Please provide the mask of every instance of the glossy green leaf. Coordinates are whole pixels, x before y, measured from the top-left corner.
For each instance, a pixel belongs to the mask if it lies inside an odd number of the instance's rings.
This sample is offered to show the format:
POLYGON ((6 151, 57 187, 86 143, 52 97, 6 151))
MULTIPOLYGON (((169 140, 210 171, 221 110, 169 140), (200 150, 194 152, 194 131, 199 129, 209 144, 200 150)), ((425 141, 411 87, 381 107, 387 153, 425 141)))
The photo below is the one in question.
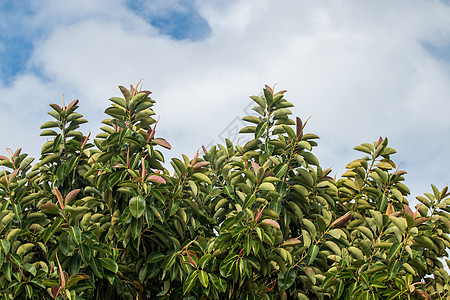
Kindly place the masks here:
POLYGON ((208 184, 212 184, 211 181, 208 176, 202 173, 195 173, 190 176, 200 181, 204 182, 208 184))
POLYGON ((206 288, 208 288, 209 282, 208 277, 208 273, 204 272, 206 271, 200 270, 199 273, 198 277, 201 284, 206 288))
POLYGON ((69 228, 69 232, 72 237, 77 244, 80 244, 81 242, 81 229, 76 226, 72 226, 69 228))
POLYGON ((388 260, 390 260, 394 259, 397 253, 398 253, 402 246, 402 243, 398 242, 395 242, 391 247, 389 251, 388 258, 388 260))
POLYGON ((262 122, 264 123, 260 123, 256 128, 255 133, 255 139, 257 139, 261 137, 265 132, 267 128, 267 124, 266 122, 262 122))
POLYGON ((0 244, 4 253, 7 254, 9 253, 10 249, 10 242, 6 239, 2 239, 1 241, 0 239, 0 244))
POLYGON ((130 199, 129 204, 130 213, 136 218, 140 218, 143 214, 145 211, 145 206, 146 206, 144 198, 141 196, 137 196, 130 199))
POLYGON ((196 270, 192 272, 186 280, 183 285, 183 294, 186 294, 190 292, 194 286, 198 277, 198 271, 196 270))
POLYGON ((225 280, 216 276, 216 275, 212 273, 208 273, 209 277, 211 282, 217 290, 224 293, 225 292, 227 288, 227 284, 225 280))
POLYGON ((59 242, 59 246, 62 253, 66 256, 71 256, 73 253, 75 249, 76 245, 76 243, 72 236, 69 233, 65 232, 60 237, 59 242))
POLYGON ((319 252, 319 247, 316 245, 312 245, 314 246, 309 247, 308 252, 306 259, 306 263, 307 265, 311 265, 314 261, 316 259, 317 255, 319 252))
POLYGON ((295 280, 296 276, 296 271, 292 269, 288 268, 285 272, 280 272, 278 276, 278 285, 280 289, 285 290, 289 289, 291 287, 295 280))
POLYGON ((106 257, 103 257, 99 259, 101 263, 101 264, 104 268, 109 270, 114 273, 117 273, 118 269, 118 266, 116 262, 110 258, 106 257))

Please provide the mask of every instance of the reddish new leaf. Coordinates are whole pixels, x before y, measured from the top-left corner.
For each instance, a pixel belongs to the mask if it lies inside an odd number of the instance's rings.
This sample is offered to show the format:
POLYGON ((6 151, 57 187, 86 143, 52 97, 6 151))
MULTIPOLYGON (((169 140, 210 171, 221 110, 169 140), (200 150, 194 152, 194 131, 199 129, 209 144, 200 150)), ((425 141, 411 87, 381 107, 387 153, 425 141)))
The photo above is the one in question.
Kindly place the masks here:
POLYGON ((156 131, 156 127, 159 121, 159 117, 155 124, 152 130, 150 132, 150 128, 149 131, 149 136, 147 140, 148 143, 154 136, 156 131))
POLYGON ((79 100, 77 99, 73 101, 67 106, 67 111, 69 111, 72 107, 77 105, 79 102, 79 100))
POLYGON ((66 284, 66 278, 61 266, 57 253, 55 254, 56 256, 58 266, 59 274, 61 283, 61 287, 64 288, 65 288, 66 284))
POLYGON ((414 218, 415 216, 413 212, 409 206, 405 204, 404 205, 405 212, 414 218))
POLYGON ((191 163, 190 166, 193 167, 197 162, 198 157, 199 153, 199 151, 198 149, 194 157, 194 158, 191 163))
POLYGON ((296 132, 297 140, 302 136, 303 132, 303 125, 301 119, 298 117, 296 117, 296 132))
POLYGON ((322 178, 328 177, 326 176, 333 170, 330 168, 328 168, 322 171, 323 175, 322 174, 323 177, 322 178))
POLYGON ((147 179, 147 180, 152 182, 157 183, 165 184, 166 182, 164 178, 158 175, 150 175, 147 179))
POLYGON ((165 140, 161 138, 158 138, 153 140, 154 143, 170 150, 171 149, 171 145, 165 140))
POLYGON ((13 157, 14 158, 18 157, 20 154, 22 149, 20 148, 18 149, 14 152, 13 157))
POLYGON ((89 131, 89 133, 87 137, 85 138, 84 139, 82 144, 81 149, 85 149, 84 148, 91 134, 91 131, 89 131))
POLYGON ((265 219, 260 223, 263 223, 273 227, 276 228, 280 229, 280 225, 275 220, 269 219, 265 219))
POLYGON ((379 137, 379 139, 377 143, 376 148, 380 145, 381 145, 381 144, 383 141, 382 137, 379 137))
POLYGON ((257 173, 260 168, 260 167, 256 162, 252 161, 251 160, 251 164, 254 170, 255 175, 257 175, 257 173))
POLYGON ((202 149, 203 149, 205 155, 209 153, 208 152, 204 146, 205 145, 202 145, 202 149))
POLYGON ((210 163, 206 161, 201 161, 203 162, 197 162, 197 163, 193 165, 193 169, 195 170, 205 166, 209 165, 210 163))
POLYGON ((152 92, 148 90, 141 90, 140 93, 145 93, 147 96, 151 94, 152 92))
POLYGON ((403 170, 398 170, 400 171, 396 171, 394 174, 394 175, 399 176, 406 174, 407 174, 407 172, 403 170))
POLYGON ((60 290, 63 288, 60 286, 55 286, 51 287, 51 293, 54 299, 56 299, 58 296, 60 292, 60 290))
POLYGON ((11 182, 17 175, 20 170, 19 169, 15 169, 9 176, 8 181, 11 182))
POLYGON ((62 109, 59 105, 55 104, 50 104, 50 105, 56 112, 61 113, 62 111, 62 109))
POLYGON ((387 216, 391 215, 392 209, 392 203, 390 203, 386 211, 386 215, 389 215, 387 216))
POLYGON ((301 244, 301 241, 299 239, 295 238, 292 238, 287 240, 281 245, 284 246, 295 246, 301 244))
POLYGON ((66 195, 65 200, 65 202, 64 200, 65 205, 69 204, 76 196, 80 191, 80 189, 76 189, 71 191, 66 195))
POLYGON ((422 290, 418 289, 417 289, 414 291, 422 297, 422 299, 426 300, 430 300, 432 299, 430 295, 422 290))
POLYGON ((335 220, 330 226, 330 227, 335 226, 342 226, 346 224, 350 219, 351 218, 351 214, 352 213, 348 212, 347 213, 335 220))
POLYGON ((64 211, 64 207, 62 194, 60 192, 56 187, 53 187, 53 189, 54 191, 58 201, 62 210, 64 211))
POLYGON ((128 146, 127 151, 127 169, 130 169, 130 150, 128 146))

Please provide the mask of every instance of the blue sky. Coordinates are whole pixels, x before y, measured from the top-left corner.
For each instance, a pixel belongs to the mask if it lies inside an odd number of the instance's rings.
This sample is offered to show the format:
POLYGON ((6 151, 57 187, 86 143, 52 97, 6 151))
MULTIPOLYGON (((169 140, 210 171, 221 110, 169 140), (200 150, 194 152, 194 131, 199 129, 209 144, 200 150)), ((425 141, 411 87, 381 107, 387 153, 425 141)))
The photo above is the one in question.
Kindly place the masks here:
POLYGON ((97 133, 110 97, 118 95, 117 85, 135 84, 143 78, 144 87, 153 91, 153 96, 157 101, 156 111, 160 117, 159 134, 171 142, 173 149, 167 156, 194 155, 199 146, 220 141, 225 135, 233 136, 234 129, 242 125, 239 120, 248 111, 249 95, 259 94, 264 83, 288 90, 287 98, 296 105, 294 113, 304 119, 312 115, 308 125, 310 131, 319 134, 321 138, 316 154, 325 167, 332 166, 338 174, 343 173, 345 164, 359 156, 352 148, 360 143, 375 141, 380 136, 389 136, 392 147, 400 151, 394 158, 408 171, 407 181, 416 196, 429 190, 429 183, 435 183, 441 188, 450 181, 450 161, 448 157, 450 126, 447 115, 450 110, 450 7, 447 1, 331 1, 207 0, 189 1, 171 0, 135 1, 127 0, 69 1, 43 0, 39 4, 21 1, 2 1, 0 11, 0 154, 6 154, 6 147, 14 149, 20 147, 36 158, 45 139, 39 136, 39 126, 47 120, 48 103, 60 103, 63 93, 66 100, 80 99, 80 110, 90 122, 81 129, 97 133))

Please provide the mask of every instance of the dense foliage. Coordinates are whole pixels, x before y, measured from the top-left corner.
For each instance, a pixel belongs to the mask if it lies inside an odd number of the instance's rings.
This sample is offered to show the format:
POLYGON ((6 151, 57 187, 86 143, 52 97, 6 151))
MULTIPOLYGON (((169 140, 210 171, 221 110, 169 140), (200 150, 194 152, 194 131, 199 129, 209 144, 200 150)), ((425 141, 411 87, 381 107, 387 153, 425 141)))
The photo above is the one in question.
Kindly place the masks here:
POLYGON ((43 146, 40 160, 35 162, 19 150, 0 157, 3 169, 0 175, 0 291, 2 299, 366 299, 441 299, 449 296, 449 277, 442 263, 450 244, 450 201, 446 186, 441 192, 432 185, 432 192, 417 198, 421 203, 414 212, 408 205, 408 187, 403 182, 405 173, 390 158, 396 151, 388 146, 387 138, 354 147, 366 155, 346 165, 348 170, 338 181, 330 177, 331 169, 322 169, 312 151, 318 137, 305 131, 305 125, 300 118, 290 119, 292 104, 284 98, 284 91, 275 93, 266 86, 261 97, 254 96, 256 116, 243 117, 251 125, 240 130, 254 138, 243 146, 233 145, 230 141, 196 153, 192 159, 186 156, 172 159, 173 175, 164 166, 164 158, 158 147, 171 148, 166 140, 156 137, 157 128, 150 91, 139 91, 138 87, 120 88, 124 98, 113 97, 101 133, 91 142, 77 128, 86 121, 78 111, 78 99, 62 107, 51 103, 51 120, 42 125, 42 135, 50 138, 43 146))

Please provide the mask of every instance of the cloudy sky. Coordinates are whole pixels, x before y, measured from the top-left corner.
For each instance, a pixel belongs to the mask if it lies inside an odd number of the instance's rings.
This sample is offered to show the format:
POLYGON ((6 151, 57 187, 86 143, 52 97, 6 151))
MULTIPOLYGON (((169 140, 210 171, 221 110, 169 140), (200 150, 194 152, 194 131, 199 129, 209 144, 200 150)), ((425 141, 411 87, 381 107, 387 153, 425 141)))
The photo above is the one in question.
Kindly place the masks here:
POLYGON ((415 197, 430 190, 429 183, 435 183, 440 189, 450 181, 450 123, 447 116, 450 112, 450 1, 383 1, 295 1, 243 0, 230 1, 210 0, 189 1, 175 0, 120 0, 72 1, 44 0, 40 1, 8 0, 0 3, 0 154, 6 154, 5 148, 19 148, 37 158, 45 138, 39 136, 39 126, 50 118, 47 114, 49 103, 61 103, 62 93, 67 101, 80 99, 80 111, 90 122, 81 128, 86 135, 90 129, 96 134, 111 96, 120 96, 117 86, 135 84, 143 78, 144 88, 152 91, 157 103, 155 110, 160 117, 157 135, 166 138, 174 148, 166 157, 179 157, 182 152, 191 157, 202 144, 208 145, 227 136, 235 140, 235 128, 244 126, 238 120, 249 111, 250 95, 259 95, 264 84, 288 90, 286 97, 295 104, 294 113, 304 119, 311 116, 307 129, 322 137, 315 153, 324 167, 332 167, 339 176, 347 162, 362 156, 351 149, 357 144, 376 141, 380 135, 389 137, 391 147, 400 151, 392 158, 408 171, 407 180, 415 197))

